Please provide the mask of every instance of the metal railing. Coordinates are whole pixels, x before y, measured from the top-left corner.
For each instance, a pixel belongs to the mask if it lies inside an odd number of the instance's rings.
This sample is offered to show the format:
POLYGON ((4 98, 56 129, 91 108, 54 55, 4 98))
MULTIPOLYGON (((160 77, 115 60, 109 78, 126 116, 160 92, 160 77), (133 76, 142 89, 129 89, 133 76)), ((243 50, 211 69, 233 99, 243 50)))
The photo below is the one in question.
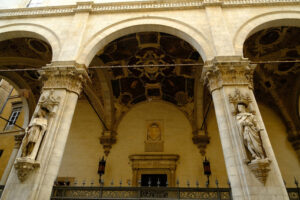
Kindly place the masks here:
POLYGON ((191 188, 169 187, 95 187, 87 186, 89 187, 75 186, 54 186, 53 188, 51 200, 79 199, 89 200, 94 199, 158 199, 190 199, 223 200, 231 200, 231 188, 191 188))
MULTIPOLYGON (((165 187, 107 187, 85 186, 54 186, 52 192, 51 200, 92 200, 101 199, 105 200, 112 199, 142 199, 146 200, 155 199, 184 199, 217 200, 231 200, 231 188, 195 188, 165 187)), ((290 200, 300 200, 300 189, 296 183, 297 187, 295 188, 287 188, 288 195, 290 200)), ((4 185, 0 185, 0 198, 4 189, 4 185)))

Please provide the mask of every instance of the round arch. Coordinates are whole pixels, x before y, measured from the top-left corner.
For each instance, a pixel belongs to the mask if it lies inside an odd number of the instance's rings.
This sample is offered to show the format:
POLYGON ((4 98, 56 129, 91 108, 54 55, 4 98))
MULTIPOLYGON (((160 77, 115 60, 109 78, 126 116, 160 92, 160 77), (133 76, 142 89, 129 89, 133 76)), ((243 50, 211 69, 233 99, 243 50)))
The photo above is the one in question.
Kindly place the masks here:
POLYGON ((35 24, 25 23, 20 23, 18 24, 11 24, 3 26, 0 27, 0 41, 2 41, 15 38, 28 37, 34 38, 42 40, 46 42, 51 46, 52 50, 52 61, 56 61, 58 57, 60 52, 61 46, 60 41, 57 35, 51 30, 43 26, 35 24))
MULTIPOLYGON (((32 92, 31 92, 27 100, 25 97, 21 97, 22 103, 24 105, 23 110, 24 108, 24 119, 22 127, 25 129, 28 125, 30 121, 30 117, 31 117, 34 111, 36 103, 33 95, 32 92)), ((0 76, 0 78, 3 78, 19 92, 20 92, 21 89, 30 89, 30 88, 24 80, 16 73, 2 73, 0 76)))
POLYGON ((233 44, 237 55, 243 55, 243 47, 244 43, 247 38, 248 37, 254 33, 267 28, 278 26, 293 26, 300 27, 300 12, 294 11, 277 11, 275 12, 271 12, 262 14, 257 16, 250 19, 241 26, 236 33, 233 40, 233 44))
POLYGON ((162 32, 170 34, 178 37, 186 41, 194 47, 199 53, 204 61, 208 60, 213 58, 213 49, 210 45, 208 41, 200 31, 193 28, 182 22, 173 19, 158 17, 138 17, 140 18, 135 18, 124 20, 109 26, 99 31, 92 36, 84 45, 85 47, 80 54, 78 58, 78 63, 82 63, 88 66, 93 58, 99 50, 103 48, 108 44, 114 40, 126 35, 138 32, 144 32, 151 31, 162 32))
POLYGON ((113 128, 114 131, 117 131, 118 129, 118 127, 122 121, 130 111, 131 111, 137 107, 138 107, 145 104, 154 103, 159 103, 167 105, 165 106, 170 106, 176 109, 177 111, 178 109, 178 112, 182 113, 188 122, 191 128, 192 129, 193 129, 193 125, 191 121, 188 118, 187 114, 185 113, 176 106, 173 104, 169 102, 162 100, 157 100, 153 101, 143 101, 136 104, 130 108, 124 113, 120 116, 120 117, 116 122, 113 128))

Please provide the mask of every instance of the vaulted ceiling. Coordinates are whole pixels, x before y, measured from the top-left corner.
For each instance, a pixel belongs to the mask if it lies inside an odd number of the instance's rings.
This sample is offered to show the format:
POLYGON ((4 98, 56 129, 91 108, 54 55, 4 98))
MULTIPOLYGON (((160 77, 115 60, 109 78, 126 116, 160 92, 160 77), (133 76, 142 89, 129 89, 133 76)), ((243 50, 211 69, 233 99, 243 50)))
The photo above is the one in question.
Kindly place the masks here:
POLYGON ((257 67, 255 73, 254 82, 256 98, 274 107, 284 118, 289 129, 295 129, 292 131, 300 131, 300 120, 297 111, 298 99, 300 88, 300 82, 298 81, 300 77, 300 62, 291 62, 293 61, 300 60, 300 28, 296 27, 290 27, 283 26, 279 27, 275 27, 262 30, 250 36, 244 43, 244 55, 249 58, 252 62, 261 62, 257 67))

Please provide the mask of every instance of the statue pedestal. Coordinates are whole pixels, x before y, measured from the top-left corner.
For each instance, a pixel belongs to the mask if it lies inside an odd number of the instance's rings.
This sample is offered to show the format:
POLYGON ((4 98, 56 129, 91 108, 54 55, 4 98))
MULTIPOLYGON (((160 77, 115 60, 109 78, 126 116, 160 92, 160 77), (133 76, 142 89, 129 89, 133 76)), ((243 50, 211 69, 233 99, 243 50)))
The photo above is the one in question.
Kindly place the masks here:
POLYGON ((268 174, 269 171, 271 170, 269 166, 270 166, 271 162, 270 160, 266 158, 267 159, 262 159, 252 160, 248 165, 251 171, 253 172, 257 179, 265 185, 268 174))
POLYGON ((16 159, 16 163, 14 164, 15 168, 17 171, 17 175, 20 181, 23 182, 28 176, 32 171, 40 166, 40 163, 35 160, 31 159, 32 158, 21 157, 16 159))

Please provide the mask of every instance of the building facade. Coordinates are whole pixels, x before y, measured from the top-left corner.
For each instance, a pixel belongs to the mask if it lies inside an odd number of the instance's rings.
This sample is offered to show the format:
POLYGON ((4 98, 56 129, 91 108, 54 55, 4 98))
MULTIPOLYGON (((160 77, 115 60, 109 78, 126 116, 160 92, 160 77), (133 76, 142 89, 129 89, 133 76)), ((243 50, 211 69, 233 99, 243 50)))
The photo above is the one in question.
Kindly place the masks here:
POLYGON ((210 185, 217 179, 220 187, 227 187, 230 182, 233 199, 290 199, 285 188, 293 186, 294 179, 300 179, 300 15, 300 4, 297 0, 274 1, 270 0, 222 1, 207 0, 111 1, 88 1, 16 0, 8 2, 3 0, 0 9, 0 114, 0 167, 1 185, 5 185, 1 200, 27 199, 34 200, 50 199, 52 189, 55 182, 71 185, 85 184, 110 186, 114 183, 119 185, 146 186, 159 180, 160 184, 171 187, 206 187, 207 181, 203 162, 208 158, 211 168, 210 185), (102 157, 106 160, 105 171, 99 184, 99 162, 102 157))

